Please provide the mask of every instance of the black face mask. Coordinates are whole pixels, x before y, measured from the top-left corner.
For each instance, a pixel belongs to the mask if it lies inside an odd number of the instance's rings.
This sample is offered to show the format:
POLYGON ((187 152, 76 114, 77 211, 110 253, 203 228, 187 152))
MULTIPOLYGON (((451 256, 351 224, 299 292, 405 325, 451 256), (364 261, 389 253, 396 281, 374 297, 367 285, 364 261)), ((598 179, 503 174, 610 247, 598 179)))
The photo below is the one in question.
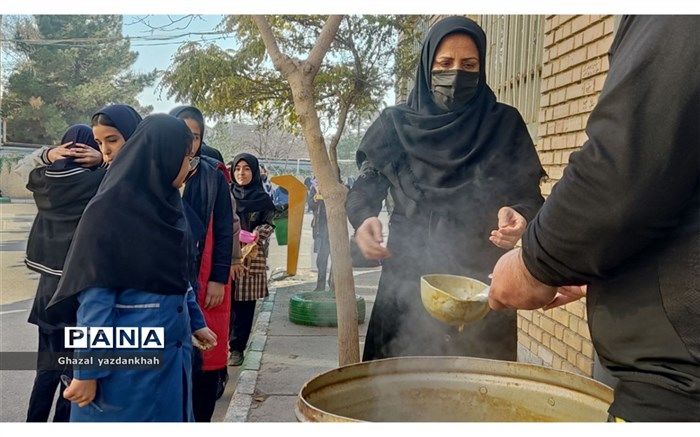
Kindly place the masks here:
POLYGON ((431 73, 431 87, 434 102, 441 108, 448 111, 452 111, 465 105, 476 93, 479 80, 479 72, 469 72, 462 70, 438 70, 431 73))
POLYGON ((184 181, 183 180, 183 185, 187 182, 196 174, 200 162, 200 158, 201 157, 197 156, 193 158, 192 159, 190 163, 190 168, 184 181))

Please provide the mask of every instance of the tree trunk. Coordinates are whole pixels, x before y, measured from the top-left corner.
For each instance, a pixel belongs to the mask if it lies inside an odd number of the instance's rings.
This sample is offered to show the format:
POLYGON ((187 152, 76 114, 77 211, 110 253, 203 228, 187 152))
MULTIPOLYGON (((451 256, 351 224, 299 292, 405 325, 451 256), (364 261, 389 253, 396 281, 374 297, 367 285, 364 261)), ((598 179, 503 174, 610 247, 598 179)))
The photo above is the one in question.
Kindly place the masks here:
POLYGON ((334 146, 330 144, 328 152, 329 153, 329 157, 334 174, 335 181, 340 179, 340 170, 338 160, 337 148, 337 144, 334 146))
POLYGON ((338 345, 340 366, 360 362, 357 307, 355 293, 345 203, 347 188, 338 181, 332 164, 326 151, 318 117, 313 100, 313 84, 304 79, 290 80, 290 83, 296 108, 308 146, 313 170, 319 181, 319 190, 325 201, 331 250, 332 274, 335 287, 338 321, 338 345))
POLYGON ((344 207, 347 190, 337 179, 327 151, 315 106, 313 80, 319 69, 323 58, 328 50, 340 24, 342 16, 330 16, 306 61, 302 62, 281 53, 268 22, 266 18, 261 16, 253 16, 267 50, 277 70, 283 74, 289 83, 291 88, 295 107, 307 145, 313 171, 319 182, 319 190, 325 201, 327 213, 335 289, 338 321, 338 340, 339 362, 340 366, 360 362, 359 339, 356 302, 346 215, 344 207))

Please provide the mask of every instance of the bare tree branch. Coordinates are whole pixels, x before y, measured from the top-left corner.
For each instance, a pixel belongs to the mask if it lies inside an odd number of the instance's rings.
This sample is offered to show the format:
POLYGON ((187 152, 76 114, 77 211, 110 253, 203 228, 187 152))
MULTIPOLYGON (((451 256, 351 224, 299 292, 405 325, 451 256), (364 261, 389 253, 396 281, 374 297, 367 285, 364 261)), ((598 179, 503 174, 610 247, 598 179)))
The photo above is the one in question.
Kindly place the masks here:
POLYGON ((341 101, 341 105, 340 112, 338 118, 338 127, 329 145, 329 156, 336 177, 340 177, 340 171, 338 161, 338 156, 337 147, 340 139, 344 130, 348 114, 350 104, 341 101))
POLYGON ((271 27, 266 17, 261 15, 255 15, 252 18, 257 26, 264 43, 275 67, 286 77, 294 71, 295 67, 294 63, 291 58, 281 52, 271 27))
POLYGON ((315 44, 309 55, 304 63, 304 67, 305 73, 309 74, 311 78, 314 78, 320 68, 322 61, 330 47, 340 26, 343 16, 341 15, 332 15, 327 19, 315 44))
MULTIPOLYGON (((341 102, 340 112, 339 113, 337 123, 338 123, 338 127, 329 145, 329 149, 332 151, 337 151, 337 147, 345 127, 350 105, 345 103, 346 102, 341 102)), ((337 163, 337 159, 334 159, 333 161, 337 163)), ((337 158, 337 152, 335 154, 337 158)))
POLYGON ((140 23, 148 27, 151 34, 155 31, 165 31, 182 30, 187 29, 198 16, 193 14, 181 16, 180 18, 174 18, 170 15, 167 15, 169 22, 162 25, 155 25, 151 24, 151 19, 152 15, 146 15, 128 23, 125 23, 126 26, 132 26, 140 23), (175 25, 185 21, 186 23, 180 26, 175 26, 175 25))

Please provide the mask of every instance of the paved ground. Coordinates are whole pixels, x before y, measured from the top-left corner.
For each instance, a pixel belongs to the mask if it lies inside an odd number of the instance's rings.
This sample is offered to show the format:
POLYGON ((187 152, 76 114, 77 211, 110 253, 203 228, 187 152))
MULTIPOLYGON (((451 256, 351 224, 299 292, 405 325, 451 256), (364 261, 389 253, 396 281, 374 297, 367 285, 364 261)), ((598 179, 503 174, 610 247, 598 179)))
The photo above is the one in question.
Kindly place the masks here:
MULTIPOLYGON (((28 270, 23 263, 27 237, 37 209, 33 204, 0 204, 0 351, 35 351, 37 346, 36 327, 26 322, 27 316, 35 293, 39 275, 28 270)), ((34 376, 34 371, 0 371, 0 422, 25 420, 26 409, 34 376)))
MULTIPOLYGON (((288 317, 290 297, 295 293, 312 290, 316 283, 308 283, 279 287, 261 306, 238 385, 225 419, 227 421, 244 422, 295 422, 294 407, 298 393, 303 384, 316 375, 338 366, 337 328, 304 326, 291 323, 288 317)), ((362 347, 375 295, 380 271, 375 270, 355 271, 356 293, 366 300, 366 318, 360 326, 360 351, 362 347)))
MULTIPOLYGON (((262 393, 271 393, 267 402, 256 402, 255 414, 251 414, 251 420, 275 420, 276 417, 268 416, 265 411, 276 411, 285 412, 284 420, 293 420, 293 410, 275 407, 276 403, 289 404, 303 382, 315 372, 335 367, 337 363, 336 330, 332 328, 303 328, 298 332, 296 326, 289 323, 286 315, 289 296, 294 290, 310 290, 315 284, 316 274, 312 267, 311 215, 306 214, 304 224, 297 276, 272 283, 274 298, 279 289, 279 298, 265 307, 268 314, 272 308, 276 309, 269 325, 271 329, 268 353, 264 361, 265 385, 261 386, 262 393), (287 367, 299 370, 298 373, 286 371, 287 367), (284 376, 294 374, 294 378, 284 376)), ((38 275, 27 269, 23 263, 27 237, 36 212, 36 206, 31 203, 0 204, 0 351, 35 351, 37 346, 36 326, 25 322, 36 290, 38 275)), ((0 371, 0 422, 15 422, 24 420, 34 375, 34 371, 0 371)), ((217 403, 213 421, 222 421, 231 410, 230 405, 242 367, 229 367, 230 382, 223 396, 217 403)), ((270 272, 286 267, 286 246, 279 246, 273 242, 270 247, 270 272)), ((357 288, 358 294, 365 295, 368 302, 367 313, 369 318, 374 287, 370 284, 357 288)), ((251 338, 251 348, 261 348, 260 335, 251 338)), ((378 275, 368 281, 376 286, 378 275)), ((363 334, 366 329, 366 322, 361 328, 363 334)), ((381 217, 386 223, 386 214, 381 217)))

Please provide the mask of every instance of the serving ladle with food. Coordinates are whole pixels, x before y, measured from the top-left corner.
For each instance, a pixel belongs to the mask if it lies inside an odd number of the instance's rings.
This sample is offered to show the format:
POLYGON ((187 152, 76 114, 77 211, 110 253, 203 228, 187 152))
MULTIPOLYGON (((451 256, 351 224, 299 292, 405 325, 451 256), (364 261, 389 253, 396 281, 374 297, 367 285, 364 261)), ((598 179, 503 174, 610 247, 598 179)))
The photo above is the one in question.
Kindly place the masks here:
POLYGON ((460 333, 465 324, 472 323, 481 319, 489 312, 488 298, 490 286, 478 280, 461 276, 442 274, 430 274, 421 277, 421 297, 424 307, 433 318, 454 326, 458 326, 460 333))

